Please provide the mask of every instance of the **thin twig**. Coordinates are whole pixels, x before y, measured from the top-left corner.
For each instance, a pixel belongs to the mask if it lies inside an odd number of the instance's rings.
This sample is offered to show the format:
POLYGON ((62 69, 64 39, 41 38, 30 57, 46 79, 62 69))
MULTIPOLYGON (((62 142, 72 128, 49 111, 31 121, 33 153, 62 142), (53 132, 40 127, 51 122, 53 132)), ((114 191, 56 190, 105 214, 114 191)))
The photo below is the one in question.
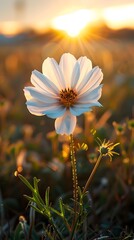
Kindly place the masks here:
POLYGON ((102 154, 100 154, 93 169, 87 181, 83 190, 83 193, 85 193, 89 187, 89 186, 96 171, 102 158, 102 154))

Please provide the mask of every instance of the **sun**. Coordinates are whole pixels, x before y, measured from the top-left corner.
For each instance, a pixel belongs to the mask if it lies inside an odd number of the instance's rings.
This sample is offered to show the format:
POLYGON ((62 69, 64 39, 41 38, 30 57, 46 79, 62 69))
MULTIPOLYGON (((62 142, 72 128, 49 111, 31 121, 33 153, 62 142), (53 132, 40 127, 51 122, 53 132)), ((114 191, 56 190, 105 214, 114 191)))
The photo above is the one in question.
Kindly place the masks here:
POLYGON ((53 24, 52 24, 55 29, 62 30, 66 32, 69 36, 74 37, 78 36, 82 30, 86 27, 87 24, 94 20, 94 12, 90 10, 85 9, 81 9, 74 12, 69 13, 65 15, 61 16, 58 17, 53 20, 53 24))

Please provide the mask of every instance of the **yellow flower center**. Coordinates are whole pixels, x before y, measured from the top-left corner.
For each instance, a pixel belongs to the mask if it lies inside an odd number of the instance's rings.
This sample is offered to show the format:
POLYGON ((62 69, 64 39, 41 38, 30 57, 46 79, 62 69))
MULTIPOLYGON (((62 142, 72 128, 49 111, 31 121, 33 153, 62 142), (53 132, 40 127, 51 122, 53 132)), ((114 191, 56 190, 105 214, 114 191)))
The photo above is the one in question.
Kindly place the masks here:
POLYGON ((103 155, 107 155, 109 151, 109 148, 106 146, 101 146, 100 149, 101 154, 103 155))
POLYGON ((68 88, 68 89, 61 90, 60 93, 60 101, 64 106, 68 108, 73 105, 74 105, 74 104, 76 100, 77 95, 75 91, 71 89, 68 88))

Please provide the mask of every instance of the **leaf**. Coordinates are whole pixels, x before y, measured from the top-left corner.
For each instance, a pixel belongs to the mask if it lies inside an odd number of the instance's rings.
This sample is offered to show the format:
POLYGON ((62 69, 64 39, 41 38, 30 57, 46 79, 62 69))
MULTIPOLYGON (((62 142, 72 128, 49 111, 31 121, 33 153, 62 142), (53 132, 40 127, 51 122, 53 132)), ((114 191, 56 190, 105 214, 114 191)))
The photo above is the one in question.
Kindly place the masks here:
POLYGON ((64 204, 63 203, 62 198, 59 198, 59 204, 62 216, 66 215, 65 214, 64 204))
POLYGON ((16 228, 15 231, 14 236, 14 240, 19 240, 23 238, 21 237, 23 233, 22 231, 22 227, 20 223, 19 223, 16 228))
POLYGON ((39 194, 38 194, 34 192, 33 195, 33 199, 35 200, 33 200, 37 205, 40 209, 42 212, 45 207, 45 205, 39 194), (42 200, 42 201, 41 202, 41 200, 42 200))
POLYGON ((45 195, 45 203, 48 208, 49 205, 49 198, 50 188, 49 186, 46 190, 45 195))
MULTIPOLYGON (((14 235, 13 240, 23 240, 28 239, 25 234, 24 231, 23 226, 21 222, 20 221, 15 230, 15 231, 14 235)), ((34 229, 32 231, 32 237, 31 235, 32 239, 33 240, 39 240, 39 238, 34 229)), ((27 229, 25 229, 28 235, 29 229, 29 225, 25 223, 25 228, 27 229)))
POLYGON ((24 195, 25 198, 31 202, 35 202, 34 198, 26 195, 24 195))
POLYGON ((41 214, 44 214, 44 212, 43 212, 35 206, 31 204, 29 205, 34 209, 36 209, 34 210, 41 214))
POLYGON ((61 213, 55 209, 51 207, 50 206, 50 210, 55 213, 59 216, 61 217, 61 213))
POLYGON ((64 208, 69 211, 69 212, 74 213, 74 209, 69 206, 70 205, 64 204, 64 208))
POLYGON ((39 191, 38 184, 40 180, 35 177, 34 178, 34 190, 33 195, 40 203, 41 204, 44 206, 44 202, 39 193, 39 191))
POLYGON ((27 180, 27 179, 20 174, 18 174, 18 176, 23 183, 33 192, 34 192, 34 188, 32 186, 27 180))
POLYGON ((38 185, 38 184, 40 181, 40 179, 37 179, 35 176, 34 178, 34 189, 38 192, 39 192, 38 185))

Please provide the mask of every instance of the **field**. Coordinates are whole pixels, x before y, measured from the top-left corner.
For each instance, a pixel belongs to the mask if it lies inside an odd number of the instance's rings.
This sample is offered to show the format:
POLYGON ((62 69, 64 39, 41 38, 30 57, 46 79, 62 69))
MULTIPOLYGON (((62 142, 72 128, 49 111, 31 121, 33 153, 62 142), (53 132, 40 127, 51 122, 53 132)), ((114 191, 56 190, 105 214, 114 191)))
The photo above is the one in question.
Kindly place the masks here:
POLYGON ((0 46, 0 204, 0 239, 8 240, 16 239, 59 239, 55 237, 51 238, 45 237, 45 229, 44 225, 47 226, 47 220, 36 212, 32 238, 27 238, 22 229, 22 225, 30 226, 30 213, 31 209, 28 206, 28 202, 23 195, 30 194, 28 189, 20 180, 17 175, 18 172, 25 176, 31 183, 34 176, 40 179, 39 187, 42 198, 48 185, 50 188, 50 200, 55 207, 60 196, 66 197, 71 196, 72 188, 72 184, 71 169, 69 151, 69 141, 68 137, 57 135, 54 128, 54 120, 44 117, 38 117, 30 114, 26 108, 23 88, 30 85, 30 78, 32 70, 36 69, 41 72, 42 63, 45 58, 54 57, 58 62, 61 55, 65 52, 70 52, 77 57, 86 56, 92 60, 94 66, 98 65, 102 70, 104 74, 103 87, 103 93, 100 101, 103 107, 99 108, 94 108, 93 111, 78 117, 77 127, 74 135, 75 145, 84 143, 88 145, 88 150, 79 149, 77 152, 77 168, 79 185, 82 187, 85 183, 95 163, 98 152, 98 146, 95 140, 96 136, 103 142, 104 139, 109 140, 114 143, 121 143, 114 148, 119 155, 114 155, 111 162, 108 156, 103 158, 93 179, 88 194, 89 211, 88 216, 83 227, 84 235, 79 234, 78 240, 87 239, 91 240, 104 239, 134 239, 134 233, 133 231, 134 221, 134 116, 134 39, 119 39, 101 38, 75 39, 52 37, 46 39, 39 37, 32 39, 22 41, 16 44, 12 43, 8 43, 0 46))

